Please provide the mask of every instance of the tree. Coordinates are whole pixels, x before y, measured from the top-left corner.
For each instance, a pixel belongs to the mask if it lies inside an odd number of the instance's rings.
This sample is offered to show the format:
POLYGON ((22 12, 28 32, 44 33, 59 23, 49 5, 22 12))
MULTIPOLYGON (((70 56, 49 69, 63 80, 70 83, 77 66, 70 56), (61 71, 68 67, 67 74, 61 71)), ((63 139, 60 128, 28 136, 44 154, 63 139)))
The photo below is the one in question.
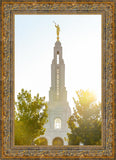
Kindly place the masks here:
POLYGON ((37 145, 48 145, 47 139, 43 137, 41 137, 36 140, 33 142, 37 145))
POLYGON ((31 96, 31 91, 28 91, 23 89, 22 88, 21 93, 18 93, 17 98, 18 101, 16 103, 15 108, 16 106, 15 115, 15 144, 18 145, 31 145, 33 142, 34 138, 36 138, 36 137, 44 134, 45 130, 44 125, 47 121, 48 114, 47 113, 47 104, 45 101, 45 97, 39 97, 39 95, 38 93, 36 97, 35 95, 33 99, 31 96))
POLYGON ((68 137, 68 141, 69 145, 78 145, 81 143, 83 143, 85 145, 100 145, 101 143, 101 106, 100 102, 98 105, 96 102, 96 98, 95 94, 94 94, 88 90, 84 91, 85 90, 80 90, 76 92, 77 98, 77 100, 74 99, 74 102, 76 106, 77 107, 73 108, 74 112, 73 113, 69 118, 68 122, 68 126, 71 131, 70 133, 67 133, 68 137))

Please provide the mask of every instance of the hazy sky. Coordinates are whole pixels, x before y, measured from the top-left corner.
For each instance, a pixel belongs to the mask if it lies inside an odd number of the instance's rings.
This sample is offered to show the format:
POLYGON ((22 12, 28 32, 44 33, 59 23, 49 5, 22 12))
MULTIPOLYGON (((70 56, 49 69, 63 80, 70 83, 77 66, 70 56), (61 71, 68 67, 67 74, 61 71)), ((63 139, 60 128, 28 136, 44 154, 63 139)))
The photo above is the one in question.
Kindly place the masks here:
POLYGON ((75 91, 81 89, 85 90, 89 88, 91 90, 95 91, 98 101, 101 101, 101 15, 15 15, 15 98, 22 88, 30 90, 33 96, 38 93, 42 96, 45 96, 47 101, 49 100, 49 91, 51 84, 51 65, 53 57, 53 48, 55 44, 56 40, 56 29, 54 25, 53 21, 60 25, 60 41, 62 46, 63 52, 63 57, 65 65, 65 84, 68 96, 67 98, 70 106, 73 109, 74 105, 72 97, 76 97, 75 91))

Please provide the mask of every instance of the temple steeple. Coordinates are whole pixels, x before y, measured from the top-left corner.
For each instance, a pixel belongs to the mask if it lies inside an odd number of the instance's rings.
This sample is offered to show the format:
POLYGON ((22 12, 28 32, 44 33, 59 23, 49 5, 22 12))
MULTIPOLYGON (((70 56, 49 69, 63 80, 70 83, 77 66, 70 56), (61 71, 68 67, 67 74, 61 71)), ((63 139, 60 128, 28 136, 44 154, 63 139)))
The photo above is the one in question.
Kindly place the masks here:
POLYGON ((62 48, 61 44, 59 40, 59 34, 57 29, 57 40, 54 47, 54 54, 51 66, 51 85, 49 93, 48 112, 48 123, 46 123, 44 127, 46 128, 45 134, 42 136, 47 139, 48 145, 68 145, 68 141, 65 140, 66 137, 67 139, 67 134, 69 131, 67 122, 71 114, 71 111, 69 105, 67 101, 67 92, 65 86, 65 66, 64 61, 62 57, 62 48))
POLYGON ((52 61, 51 68, 51 86, 49 94, 49 100, 50 102, 59 101, 65 101, 66 103, 67 99, 67 94, 65 86, 65 66, 64 61, 62 57, 62 49, 60 41, 58 41, 55 43, 54 52, 54 57, 52 61))

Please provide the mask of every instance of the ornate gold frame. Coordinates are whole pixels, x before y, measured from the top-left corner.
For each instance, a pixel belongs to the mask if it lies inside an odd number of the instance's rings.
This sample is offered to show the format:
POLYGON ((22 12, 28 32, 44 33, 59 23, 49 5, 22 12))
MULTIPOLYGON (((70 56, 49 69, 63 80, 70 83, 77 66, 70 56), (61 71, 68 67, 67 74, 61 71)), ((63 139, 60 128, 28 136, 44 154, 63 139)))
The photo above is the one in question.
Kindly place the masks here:
POLYGON ((67 2, 46 2, 40 1, 42 2, 37 2, 34 0, 31 2, 2 2, 2 54, 1 58, 2 66, 2 109, 2 116, 1 114, 2 120, 2 147, 1 158, 6 158, 10 159, 19 158, 51 158, 91 158, 89 159, 98 158, 107 158, 114 159, 114 29, 114 3, 112 2, 67 2), (14 60, 14 14, 102 14, 102 123, 102 146, 67 146, 59 147, 47 146, 43 147, 27 146, 15 146, 13 143, 13 126, 14 94, 14 65, 15 67, 14 60))

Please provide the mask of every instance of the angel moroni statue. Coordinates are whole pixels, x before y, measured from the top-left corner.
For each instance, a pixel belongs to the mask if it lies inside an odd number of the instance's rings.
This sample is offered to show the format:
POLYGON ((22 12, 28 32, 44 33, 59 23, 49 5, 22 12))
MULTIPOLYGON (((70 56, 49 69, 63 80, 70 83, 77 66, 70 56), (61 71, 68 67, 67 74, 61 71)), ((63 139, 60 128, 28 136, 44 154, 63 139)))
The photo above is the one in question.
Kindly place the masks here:
POLYGON ((59 25, 56 25, 55 21, 54 24, 55 22, 55 26, 57 30, 57 41, 59 41, 59 35, 60 29, 59 25))

